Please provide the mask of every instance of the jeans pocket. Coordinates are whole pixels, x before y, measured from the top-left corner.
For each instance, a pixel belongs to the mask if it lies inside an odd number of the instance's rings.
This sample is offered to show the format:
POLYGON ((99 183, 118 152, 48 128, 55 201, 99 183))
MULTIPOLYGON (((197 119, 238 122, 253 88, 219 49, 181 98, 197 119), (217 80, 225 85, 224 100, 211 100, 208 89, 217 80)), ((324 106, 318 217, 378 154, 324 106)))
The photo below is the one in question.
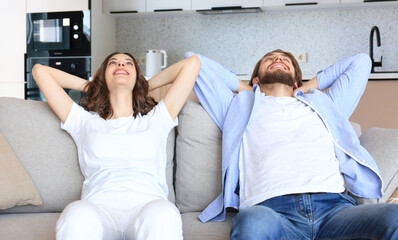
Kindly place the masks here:
POLYGON ((346 194, 342 193, 339 193, 339 196, 343 199, 349 202, 354 205, 357 205, 356 201, 350 196, 346 194))

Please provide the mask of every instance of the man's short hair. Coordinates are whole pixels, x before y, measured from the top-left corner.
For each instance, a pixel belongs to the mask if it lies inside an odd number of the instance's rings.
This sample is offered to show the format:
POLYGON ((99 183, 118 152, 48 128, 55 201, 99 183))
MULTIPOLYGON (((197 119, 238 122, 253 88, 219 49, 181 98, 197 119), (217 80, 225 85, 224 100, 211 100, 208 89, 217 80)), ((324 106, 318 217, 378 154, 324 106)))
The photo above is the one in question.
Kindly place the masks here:
POLYGON ((297 86, 300 87, 302 84, 302 73, 299 65, 292 53, 288 52, 286 52, 280 49, 277 49, 264 55, 256 64, 253 71, 249 84, 251 86, 253 86, 253 79, 256 77, 258 77, 258 73, 263 59, 273 53, 282 53, 289 57, 292 62, 292 64, 294 68, 295 76, 294 80, 297 82, 297 86))

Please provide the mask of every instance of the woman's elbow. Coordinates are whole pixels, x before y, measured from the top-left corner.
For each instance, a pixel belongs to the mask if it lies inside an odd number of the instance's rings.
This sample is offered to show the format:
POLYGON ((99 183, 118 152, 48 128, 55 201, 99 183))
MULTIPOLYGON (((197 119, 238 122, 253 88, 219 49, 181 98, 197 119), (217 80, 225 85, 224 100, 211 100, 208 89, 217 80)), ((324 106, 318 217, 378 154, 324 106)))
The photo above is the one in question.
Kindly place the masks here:
POLYGON ((35 64, 32 69, 32 74, 35 80, 37 81, 37 77, 40 76, 40 75, 43 71, 43 65, 39 64, 35 64))
POLYGON ((32 73, 36 73, 40 71, 42 69, 42 65, 40 64, 35 64, 32 69, 32 73))

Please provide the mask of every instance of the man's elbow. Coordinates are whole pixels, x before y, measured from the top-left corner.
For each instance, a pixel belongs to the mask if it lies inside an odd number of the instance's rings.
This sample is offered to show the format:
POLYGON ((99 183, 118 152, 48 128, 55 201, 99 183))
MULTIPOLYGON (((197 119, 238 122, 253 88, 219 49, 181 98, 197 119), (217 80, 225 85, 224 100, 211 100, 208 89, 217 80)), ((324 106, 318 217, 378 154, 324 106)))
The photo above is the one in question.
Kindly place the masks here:
POLYGON ((187 64, 191 67, 196 69, 200 69, 201 65, 201 62, 199 57, 195 55, 191 55, 188 59, 187 57, 187 64))
POLYGON ((370 73, 372 66, 372 61, 369 55, 365 53, 361 53, 363 54, 360 54, 360 58, 361 64, 364 68, 368 69, 370 73))

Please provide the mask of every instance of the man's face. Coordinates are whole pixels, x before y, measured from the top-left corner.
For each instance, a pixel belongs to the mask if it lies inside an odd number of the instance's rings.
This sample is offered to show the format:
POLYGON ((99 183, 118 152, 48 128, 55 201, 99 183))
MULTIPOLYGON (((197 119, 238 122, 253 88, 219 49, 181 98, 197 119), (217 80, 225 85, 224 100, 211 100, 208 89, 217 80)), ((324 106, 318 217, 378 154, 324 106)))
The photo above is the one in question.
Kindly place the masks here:
POLYGON ((261 63, 258 74, 258 79, 260 84, 282 83, 293 87, 295 84, 295 71, 291 60, 288 56, 283 53, 271 52, 269 55, 265 56, 261 63))

